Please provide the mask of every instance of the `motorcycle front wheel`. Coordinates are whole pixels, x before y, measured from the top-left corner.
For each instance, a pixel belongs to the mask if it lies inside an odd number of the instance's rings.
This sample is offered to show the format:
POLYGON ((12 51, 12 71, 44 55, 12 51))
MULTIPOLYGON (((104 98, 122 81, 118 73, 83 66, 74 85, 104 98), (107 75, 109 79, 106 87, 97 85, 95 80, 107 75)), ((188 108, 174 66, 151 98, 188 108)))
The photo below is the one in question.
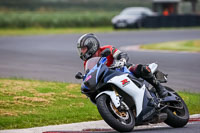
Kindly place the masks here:
MULTIPOLYGON (((126 110, 120 110, 115 107, 111 100, 109 96, 105 94, 104 94, 100 96, 99 96, 96 101, 97 107, 100 114, 107 124, 113 128, 114 129, 120 132, 129 132, 133 130, 135 123, 135 119, 133 113, 130 109, 126 110)), ((122 102, 123 105, 120 106, 128 107, 125 102, 122 102)))
POLYGON ((178 103, 170 103, 168 109, 167 108, 166 112, 168 115, 167 119, 165 121, 166 124, 172 127, 177 128, 185 126, 188 123, 189 119, 189 112, 187 107, 185 103, 181 97, 172 89, 168 87, 165 87, 167 90, 173 93, 179 98, 180 102, 178 103))

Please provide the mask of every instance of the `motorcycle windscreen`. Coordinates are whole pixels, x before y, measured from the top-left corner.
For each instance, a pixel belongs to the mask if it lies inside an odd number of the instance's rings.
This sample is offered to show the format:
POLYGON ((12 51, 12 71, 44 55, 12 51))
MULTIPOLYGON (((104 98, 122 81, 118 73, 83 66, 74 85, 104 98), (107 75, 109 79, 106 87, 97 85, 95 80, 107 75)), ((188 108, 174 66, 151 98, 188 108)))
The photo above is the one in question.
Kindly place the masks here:
POLYGON ((100 57, 92 57, 94 58, 90 58, 86 63, 85 72, 86 73, 92 70, 94 67, 99 61, 100 57))
MULTIPOLYGON (((98 66, 97 63, 101 62, 100 57, 94 57, 90 59, 89 59, 86 64, 86 76, 84 80, 84 84, 87 89, 88 87, 87 93, 89 89, 89 92, 91 92, 95 91, 96 85, 97 85, 99 72, 102 64, 98 66)), ((102 63, 104 63, 103 61, 102 63)))

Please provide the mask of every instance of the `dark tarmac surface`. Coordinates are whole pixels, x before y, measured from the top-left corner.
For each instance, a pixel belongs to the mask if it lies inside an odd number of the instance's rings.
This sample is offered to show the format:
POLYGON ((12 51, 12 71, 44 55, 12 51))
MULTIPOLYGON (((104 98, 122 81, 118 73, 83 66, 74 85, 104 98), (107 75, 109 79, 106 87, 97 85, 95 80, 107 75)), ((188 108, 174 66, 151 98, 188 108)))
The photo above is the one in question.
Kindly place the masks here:
MULTIPOLYGON (((93 133, 91 132, 98 133, 116 133, 118 132, 114 130, 102 120, 98 120, 100 121, 93 121, 76 123, 66 124, 56 125, 52 125, 40 127, 36 127, 23 129, 16 129, 4 130, 0 130, 0 133, 93 133)), ((160 123, 147 125, 139 126, 135 126, 133 132, 132 130, 133 133, 136 132, 138 133, 143 132, 148 132, 163 133, 168 132, 187 133, 198 133, 200 128, 200 114, 196 114, 194 115, 190 115, 190 119, 188 123, 184 127, 180 128, 174 128, 170 127, 164 123, 160 123)))
MULTIPOLYGON (((185 127, 181 128, 174 128, 167 126, 159 126, 155 127, 157 126, 141 129, 136 129, 131 132, 128 133, 170 133, 168 132, 175 133, 199 133, 200 129, 200 122, 191 122, 193 123, 188 123, 185 127)), ((42 132, 45 133, 106 133, 104 132, 109 133, 118 133, 118 132, 111 129, 87 129, 83 131, 52 131, 42 132)))
MULTIPOLYGON (((76 43, 81 34, 68 34, 64 35, 52 35, 30 36, 8 37, 0 37, 0 77, 11 77, 26 78, 44 80, 78 83, 82 82, 75 79, 74 76, 77 71, 83 71, 83 66, 82 62, 79 58, 76 49, 76 43)), ((169 74, 169 85, 177 90, 185 90, 195 92, 200 92, 200 53, 171 53, 155 52, 133 51, 128 51, 130 61, 136 64, 139 63, 145 64, 146 63, 157 62, 159 65, 159 69, 164 72, 169 74)), ((118 48, 126 46, 154 43, 158 42, 173 41, 185 40, 200 39, 200 30, 156 30, 154 31, 136 31, 122 32, 104 33, 100 33, 96 34, 100 40, 102 45, 112 45, 118 48)))

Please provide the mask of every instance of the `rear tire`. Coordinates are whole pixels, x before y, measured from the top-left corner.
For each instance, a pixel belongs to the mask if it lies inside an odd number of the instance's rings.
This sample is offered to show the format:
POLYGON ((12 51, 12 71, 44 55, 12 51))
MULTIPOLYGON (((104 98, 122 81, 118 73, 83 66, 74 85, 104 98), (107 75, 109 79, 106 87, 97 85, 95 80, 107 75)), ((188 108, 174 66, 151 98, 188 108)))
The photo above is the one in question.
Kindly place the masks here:
POLYGON ((165 121, 166 124, 172 127, 177 128, 185 126, 188 123, 189 119, 189 112, 187 107, 185 103, 181 97, 174 91, 170 88, 169 87, 165 87, 168 91, 172 92, 179 97, 180 100, 182 105, 181 104, 182 108, 183 109, 178 109, 170 108, 166 109, 166 112, 168 115, 167 119, 165 121))
MULTIPOLYGON (((113 128, 114 129, 120 132, 129 132, 133 130, 135 123, 135 119, 133 115, 133 113, 130 109, 125 111, 120 111, 114 107, 114 105, 111 100, 109 96, 105 94, 104 94, 99 97, 98 97, 96 101, 98 110, 100 114, 107 124, 113 128), (119 115, 122 114, 122 116, 119 115)), ((127 106, 125 103, 124 104, 127 106)))

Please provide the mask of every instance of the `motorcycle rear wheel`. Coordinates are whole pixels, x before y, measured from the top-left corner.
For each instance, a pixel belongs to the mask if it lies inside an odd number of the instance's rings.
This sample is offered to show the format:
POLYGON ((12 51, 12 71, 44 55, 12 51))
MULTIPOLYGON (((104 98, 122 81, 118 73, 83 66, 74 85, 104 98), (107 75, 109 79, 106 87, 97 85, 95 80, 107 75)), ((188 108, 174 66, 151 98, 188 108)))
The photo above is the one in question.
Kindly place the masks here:
MULTIPOLYGON (((107 124, 110 126, 114 129, 120 132, 129 132, 133 130, 135 123, 135 119, 133 115, 133 113, 130 109, 125 111, 120 111, 116 108, 115 107, 111 100, 109 96, 105 94, 104 94, 99 97, 98 97, 96 101, 98 110, 100 114, 107 124)), ((126 103, 123 102, 124 105, 127 106, 126 103)))
MULTIPOLYGON (((179 97, 180 100, 182 105, 181 104, 182 108, 180 109, 170 108, 166 109, 166 113, 168 114, 168 117, 164 122, 168 125, 175 128, 183 127, 184 126, 188 123, 189 119, 189 112, 187 107, 185 103, 181 97, 172 89, 168 87, 164 87, 169 91, 172 92, 179 97)), ((176 106, 175 104, 174 106, 176 106)))

